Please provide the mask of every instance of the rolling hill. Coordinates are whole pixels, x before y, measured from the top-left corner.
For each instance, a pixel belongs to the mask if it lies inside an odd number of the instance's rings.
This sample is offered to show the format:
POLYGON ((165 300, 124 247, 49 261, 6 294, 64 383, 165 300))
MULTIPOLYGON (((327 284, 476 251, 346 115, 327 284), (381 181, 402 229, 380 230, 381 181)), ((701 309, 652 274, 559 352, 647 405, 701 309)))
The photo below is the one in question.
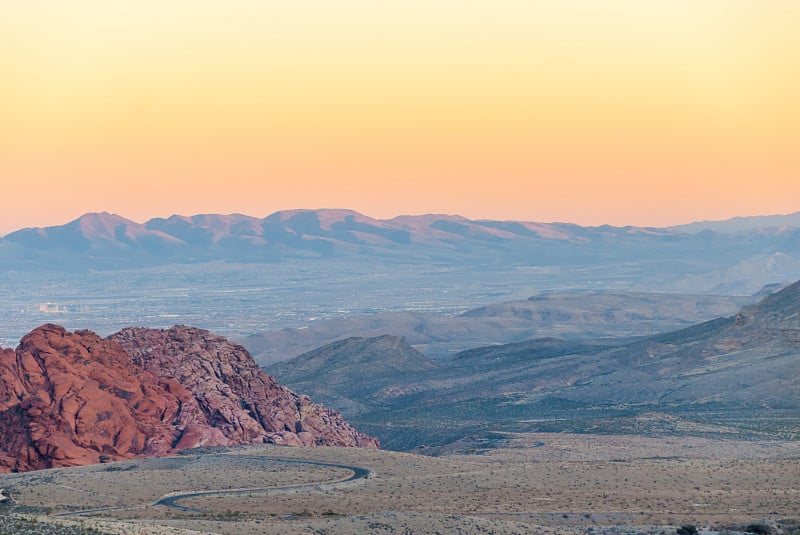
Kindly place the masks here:
POLYGON ((268 365, 289 359, 345 337, 374 337, 387 333, 403 337, 418 350, 435 360, 447 357, 464 350, 484 345, 519 342, 537 337, 558 337, 568 339, 639 337, 684 327, 720 316, 733 314, 743 305, 754 302, 754 297, 628 292, 573 291, 545 293, 522 300, 491 304, 473 309, 456 316, 409 311, 380 313, 319 321, 301 327, 262 332, 242 338, 239 342, 247 347, 259 364, 268 365))
POLYGON ((317 360, 310 355, 330 353, 337 346, 329 346, 267 369, 288 385, 303 392, 341 401, 342 411, 367 430, 380 436, 388 447, 406 449, 425 444, 443 445, 472 435, 485 436, 493 431, 534 431, 615 432, 643 425, 637 418, 646 413, 662 413, 694 423, 726 423, 730 433, 799 433, 800 393, 800 281, 731 316, 723 317, 676 331, 646 337, 633 341, 574 341, 552 338, 472 349, 438 361, 435 368, 413 371, 385 366, 378 382, 362 375, 345 374, 334 384, 307 380, 325 368, 325 373, 337 376, 337 362, 353 362, 363 358, 358 347, 334 360, 317 360), (320 371, 310 366, 320 362, 320 371))

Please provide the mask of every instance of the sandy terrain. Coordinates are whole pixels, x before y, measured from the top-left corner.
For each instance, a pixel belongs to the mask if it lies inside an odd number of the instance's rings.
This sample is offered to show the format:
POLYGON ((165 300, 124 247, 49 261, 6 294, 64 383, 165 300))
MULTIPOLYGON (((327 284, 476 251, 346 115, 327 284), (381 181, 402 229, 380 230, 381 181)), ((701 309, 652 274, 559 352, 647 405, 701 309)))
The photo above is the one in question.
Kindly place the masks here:
POLYGON ((166 528, 213 533, 538 533, 634 532, 673 533, 681 523, 715 527, 767 523, 785 527, 800 518, 800 442, 754 442, 692 438, 537 434, 512 436, 508 443, 511 447, 475 455, 436 457, 392 452, 334 448, 305 449, 259 446, 236 448, 223 453, 147 460, 1 476, 0 487, 9 490, 17 505, 54 514, 83 508, 128 507, 79 518, 87 524, 102 516, 104 532, 133 533, 130 525, 114 528, 116 520, 134 523, 141 533, 167 533, 166 528), (254 488, 266 489, 234 495, 201 496, 183 500, 180 504, 204 511, 193 515, 150 503, 163 495, 179 491, 254 488), (371 468, 371 477, 331 487, 322 482, 346 479, 353 472, 329 466, 280 463, 279 459, 306 460, 371 468), (303 484, 301 492, 285 488, 303 484))

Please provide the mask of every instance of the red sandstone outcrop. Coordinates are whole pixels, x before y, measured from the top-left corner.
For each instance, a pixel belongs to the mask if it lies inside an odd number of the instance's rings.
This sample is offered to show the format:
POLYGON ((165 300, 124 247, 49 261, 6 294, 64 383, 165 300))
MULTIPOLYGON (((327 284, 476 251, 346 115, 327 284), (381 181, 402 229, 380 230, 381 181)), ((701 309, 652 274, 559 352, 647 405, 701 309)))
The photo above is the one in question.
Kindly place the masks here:
MULTIPOLYGON (((167 330, 140 328, 129 328, 112 335, 111 339, 119 342, 141 368, 156 374, 173 377, 193 394, 209 426, 220 431, 229 439, 237 443, 270 443, 309 446, 314 445, 380 447, 377 439, 358 433, 344 421, 338 412, 311 402, 307 396, 299 396, 275 382, 273 378, 260 369, 245 348, 204 330, 182 326, 176 326, 167 330)), ((192 447, 196 445, 187 440, 183 447, 192 447)))
POLYGON ((193 400, 191 394, 174 380, 158 377, 135 366, 130 357, 117 343, 103 339, 88 331, 69 333, 59 326, 46 325, 34 330, 23 338, 16 351, 5 350, 0 365, 0 470, 24 470, 95 463, 104 458, 115 460, 141 455, 158 455, 171 450, 175 436, 175 429, 183 424, 186 416, 184 406, 193 400))
POLYGON ((0 471, 22 471, 164 454, 201 445, 226 445, 266 442, 295 445, 330 445, 378 447, 378 441, 354 431, 338 414, 287 390, 258 368, 244 349, 202 330, 179 326, 169 330, 127 329, 106 340, 87 330, 70 333, 56 325, 43 325, 25 336, 16 350, 0 349, 0 471))

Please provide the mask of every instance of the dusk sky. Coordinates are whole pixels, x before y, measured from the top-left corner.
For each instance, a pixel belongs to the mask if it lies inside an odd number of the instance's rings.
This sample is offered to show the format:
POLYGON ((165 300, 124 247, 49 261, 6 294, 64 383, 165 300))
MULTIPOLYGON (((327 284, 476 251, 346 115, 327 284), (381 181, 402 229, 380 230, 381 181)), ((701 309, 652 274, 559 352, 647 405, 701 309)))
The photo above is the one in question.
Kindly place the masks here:
POLYGON ((138 221, 175 214, 239 212, 257 216, 288 208, 352 208, 374 217, 436 212, 479 218, 654 226, 747 215, 800 211, 800 3, 795 0, 471 0, 338 1, 204 0, 31 0, 0 3, 0 235, 21 227, 60 224, 89 211, 112 211, 138 221))

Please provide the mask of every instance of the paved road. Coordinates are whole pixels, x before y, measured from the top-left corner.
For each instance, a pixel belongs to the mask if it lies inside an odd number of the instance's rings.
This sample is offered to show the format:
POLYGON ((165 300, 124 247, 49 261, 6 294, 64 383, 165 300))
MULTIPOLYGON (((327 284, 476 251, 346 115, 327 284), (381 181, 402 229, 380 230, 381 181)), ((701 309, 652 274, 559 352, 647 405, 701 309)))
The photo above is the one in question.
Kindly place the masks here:
POLYGON ((314 461, 281 459, 268 457, 254 457, 236 456, 237 459, 244 459, 256 461, 266 461, 290 464, 299 464, 312 465, 345 469, 352 471, 353 475, 347 478, 309 484, 273 487, 263 487, 239 489, 196 491, 172 493, 155 501, 152 505, 161 505, 193 513, 205 513, 209 511, 188 507, 177 503, 182 500, 196 497, 233 495, 260 492, 272 492, 276 493, 285 492, 312 491, 333 488, 337 485, 361 479, 368 479, 372 473, 370 469, 362 467, 314 461))
POLYGON ((180 505, 178 502, 188 498, 211 496, 222 496, 253 493, 275 493, 330 490, 340 485, 359 480, 365 480, 371 477, 372 473, 370 469, 363 467, 316 461, 288 459, 257 456, 233 456, 229 458, 262 462, 270 462, 284 464, 294 464, 311 465, 344 469, 354 472, 351 476, 345 478, 307 484, 283 486, 261 487, 196 491, 182 491, 170 493, 147 505, 143 505, 124 507, 109 507, 83 510, 63 513, 52 515, 57 517, 84 515, 104 512, 143 509, 149 506, 156 506, 160 505, 191 513, 206 513, 210 511, 180 505))

